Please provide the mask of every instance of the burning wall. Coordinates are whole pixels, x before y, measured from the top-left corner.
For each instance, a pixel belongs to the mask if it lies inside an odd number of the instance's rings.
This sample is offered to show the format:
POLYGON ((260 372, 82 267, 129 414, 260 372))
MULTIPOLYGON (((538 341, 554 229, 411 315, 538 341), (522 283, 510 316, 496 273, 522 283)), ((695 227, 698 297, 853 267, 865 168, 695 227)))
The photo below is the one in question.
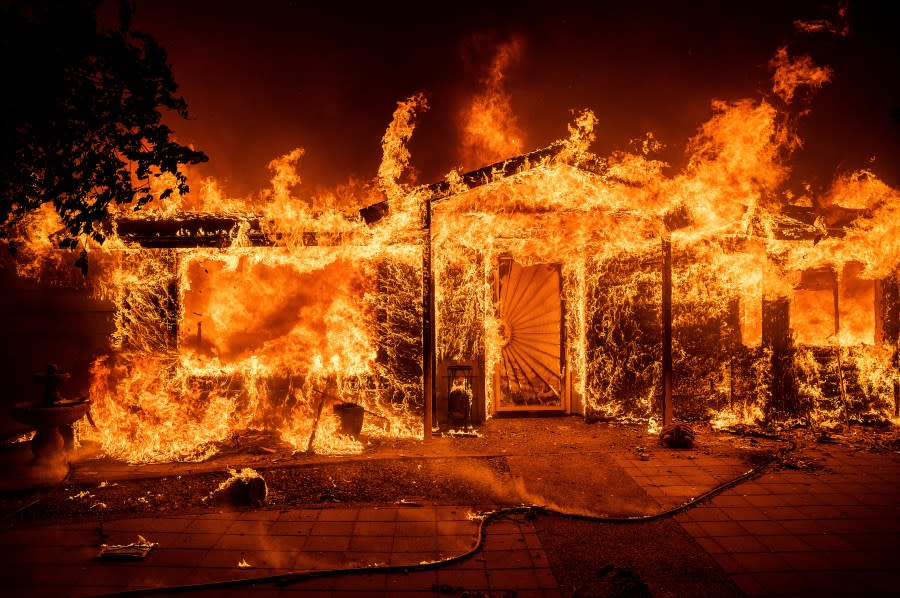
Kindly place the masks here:
POLYGON ((421 330, 419 268, 416 247, 398 248, 375 252, 364 244, 337 246, 305 246, 298 249, 247 247, 211 249, 124 250, 123 259, 155 273, 142 287, 125 286, 119 306, 118 346, 113 357, 95 363, 91 393, 98 430, 82 429, 84 437, 100 441, 106 453, 134 461, 204 458, 216 450, 216 445, 251 431, 270 433, 297 450, 340 452, 362 450, 358 441, 339 437, 330 407, 345 401, 361 405, 370 412, 369 435, 416 435, 422 396, 419 359, 412 360, 411 347, 419 348, 421 330))
MULTIPOLYGON (((566 315, 564 342, 568 400, 561 408, 595 417, 652 419, 660 412, 661 267, 660 238, 670 238, 673 245, 675 390, 675 417, 691 420, 797 419, 812 423, 885 418, 894 406, 896 336, 882 322, 896 318, 897 305, 889 290, 897 283, 890 272, 897 258, 892 239, 877 240, 861 231, 882 230, 877 213, 891 213, 898 194, 866 173, 850 177, 868 182, 847 194, 847 179, 838 179, 830 196, 837 199, 830 223, 823 220, 819 209, 772 200, 786 173, 781 154, 795 143, 774 107, 762 101, 716 105, 717 112, 691 143, 694 157, 685 173, 669 178, 644 154, 619 154, 602 161, 563 153, 511 176, 498 176, 505 165, 480 170, 484 184, 471 181, 447 202, 438 197, 434 217, 438 314, 438 357, 448 359, 479 359, 488 373, 503 368, 504 322, 498 320, 498 259, 506 255, 524 264, 559 264, 563 273, 562 308, 566 315), (853 209, 861 201, 878 209, 853 209)), ((487 409, 496 408, 498 387, 487 380, 487 409)))

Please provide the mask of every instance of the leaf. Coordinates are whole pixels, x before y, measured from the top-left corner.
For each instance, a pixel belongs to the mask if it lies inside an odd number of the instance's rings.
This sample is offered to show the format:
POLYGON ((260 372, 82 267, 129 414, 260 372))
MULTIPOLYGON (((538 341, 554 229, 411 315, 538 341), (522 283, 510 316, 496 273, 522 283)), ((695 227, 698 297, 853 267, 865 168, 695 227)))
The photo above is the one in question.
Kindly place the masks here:
MULTIPOLYGON (((187 104, 180 95, 164 50, 150 35, 131 30, 135 4, 132 0, 120 0, 118 29, 101 28, 96 19, 97 2, 16 2, 0 4, 0 20, 3 30, 0 49, 15 60, 5 61, 4 84, 7 102, 0 124, 0 204, 1 236, 15 237, 18 224, 27 213, 51 202, 68 230, 58 246, 68 249, 76 248, 79 234, 90 234, 96 241, 104 236, 93 232, 107 218, 109 203, 143 205, 153 199, 146 185, 151 171, 174 173, 179 192, 187 192, 181 166, 207 161, 205 154, 174 142, 170 128, 161 122, 163 109, 187 117, 187 104)), ((79 258, 75 265, 87 272, 87 260, 79 258)), ((162 195, 167 199, 174 190, 162 195)))

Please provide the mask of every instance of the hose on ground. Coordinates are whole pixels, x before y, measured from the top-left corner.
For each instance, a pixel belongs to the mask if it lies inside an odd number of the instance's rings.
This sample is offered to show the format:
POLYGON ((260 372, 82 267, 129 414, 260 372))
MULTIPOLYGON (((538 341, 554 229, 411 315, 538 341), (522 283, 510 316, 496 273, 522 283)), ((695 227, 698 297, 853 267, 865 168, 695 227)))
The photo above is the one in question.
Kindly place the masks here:
POLYGON ((486 539, 487 529, 491 522, 512 515, 522 515, 545 514, 580 520, 616 524, 642 523, 661 519, 675 515, 708 500, 724 491, 761 474, 777 458, 773 457, 760 463, 744 473, 715 487, 710 490, 679 505, 663 511, 646 515, 610 517, 568 512, 557 508, 540 505, 517 505, 479 513, 479 524, 477 542, 465 553, 433 561, 410 565, 376 565, 350 568, 307 570, 274 575, 231 579, 222 581, 138 589, 107 594, 103 596, 134 596, 183 593, 240 587, 263 584, 273 584, 282 587, 310 579, 359 574, 407 574, 411 572, 436 569, 467 560, 480 552, 486 539))

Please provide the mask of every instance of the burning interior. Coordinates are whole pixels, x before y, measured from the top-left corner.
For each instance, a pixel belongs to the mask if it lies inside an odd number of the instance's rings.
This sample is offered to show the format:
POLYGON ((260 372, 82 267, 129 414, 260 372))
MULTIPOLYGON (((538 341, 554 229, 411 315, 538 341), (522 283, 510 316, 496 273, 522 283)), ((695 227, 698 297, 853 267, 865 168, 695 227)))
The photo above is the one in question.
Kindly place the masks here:
MULTIPOLYGON (((98 442, 106 454, 132 462, 204 459, 229 437, 252 429, 270 432, 295 449, 338 454, 364 450, 359 438, 341 428, 340 407, 349 403, 365 409, 363 437, 413 438, 502 415, 535 411, 644 422, 657 429, 664 396, 664 325, 671 318, 672 414, 679 421, 711 421, 718 425, 763 420, 822 425, 832 422, 898 419, 898 224, 899 194, 867 170, 839 176, 825 198, 783 194, 789 153, 798 147, 786 109, 797 87, 813 86, 828 71, 778 53, 775 99, 713 103, 713 115, 690 141, 688 166, 673 176, 653 156, 656 142, 650 134, 634 150, 602 158, 589 153, 596 118, 588 111, 577 116, 567 139, 431 185, 402 184, 413 117, 425 104, 420 95, 400 104, 383 141, 384 157, 375 188, 359 189, 357 214, 326 207, 314 210, 294 197, 300 149, 272 162, 273 188, 252 204, 223 198, 213 183, 197 199, 179 198, 138 214, 119 213, 103 246, 90 245, 91 291, 115 305, 111 350, 91 365, 92 427, 80 421, 77 435, 98 442), (468 402, 460 412, 458 389, 468 402)), ((20 274, 46 279, 69 267, 48 240, 55 225, 48 211, 23 224, 23 235, 33 240, 20 254, 20 274)))

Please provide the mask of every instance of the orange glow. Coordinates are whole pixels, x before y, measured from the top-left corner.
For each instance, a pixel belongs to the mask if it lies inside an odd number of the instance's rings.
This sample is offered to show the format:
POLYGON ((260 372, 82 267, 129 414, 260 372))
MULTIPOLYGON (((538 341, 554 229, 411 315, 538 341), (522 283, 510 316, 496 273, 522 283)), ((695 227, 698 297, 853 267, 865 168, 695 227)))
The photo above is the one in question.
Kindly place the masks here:
POLYGON ((794 292, 791 303, 791 320, 793 327, 795 341, 803 345, 829 345, 835 334, 834 301, 832 289, 807 290, 798 290, 794 292))
POLYGON ((368 367, 374 357, 369 350, 367 313, 359 307, 367 284, 358 272, 343 261, 335 261, 310 272, 299 271, 290 259, 278 260, 272 256, 263 263, 254 263, 252 255, 235 256, 238 260, 219 260, 201 255, 192 257, 185 265, 179 345, 184 353, 192 353, 201 362, 210 359, 230 363, 254 357, 285 371, 306 371, 316 363, 328 363, 345 372, 368 367))
POLYGON ((871 280, 866 280, 860 277, 864 265, 857 263, 847 263, 844 268, 839 281, 839 325, 842 344, 846 345, 863 344, 871 345, 876 342, 875 335, 875 283, 871 280))

